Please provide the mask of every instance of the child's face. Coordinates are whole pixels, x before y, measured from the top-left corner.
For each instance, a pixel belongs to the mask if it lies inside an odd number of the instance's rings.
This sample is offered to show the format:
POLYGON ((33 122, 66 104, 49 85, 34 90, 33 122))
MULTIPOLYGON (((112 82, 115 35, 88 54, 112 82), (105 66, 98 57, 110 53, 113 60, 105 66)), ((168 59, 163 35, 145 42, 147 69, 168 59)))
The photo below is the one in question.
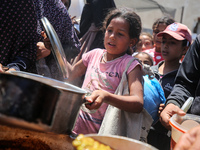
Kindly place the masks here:
POLYGON ((129 33, 129 23, 124 19, 119 17, 117 18, 112 19, 110 23, 106 29, 104 40, 104 44, 106 49, 109 54, 116 55, 116 57, 118 57, 125 54, 129 46, 135 45, 135 40, 130 38, 129 33))
POLYGON ((173 60, 179 61, 179 59, 183 56, 181 55, 185 54, 185 50, 186 48, 182 46, 182 41, 179 41, 174 38, 171 36, 167 34, 163 34, 162 41, 161 49, 162 55, 165 61, 175 61, 173 60))
POLYGON ((165 23, 160 23, 157 25, 158 26, 154 28, 153 31, 153 36, 154 44, 156 44, 156 47, 159 48, 161 47, 162 38, 158 37, 157 36, 158 33, 164 31, 167 26, 165 23))
POLYGON ((153 42, 149 36, 145 35, 141 35, 138 43, 136 47, 136 51, 140 52, 145 50, 148 49, 152 49, 153 47, 153 42))
POLYGON ((147 54, 139 54, 135 56, 137 58, 141 61, 143 65, 146 64, 150 66, 152 66, 153 65, 150 58, 147 54))

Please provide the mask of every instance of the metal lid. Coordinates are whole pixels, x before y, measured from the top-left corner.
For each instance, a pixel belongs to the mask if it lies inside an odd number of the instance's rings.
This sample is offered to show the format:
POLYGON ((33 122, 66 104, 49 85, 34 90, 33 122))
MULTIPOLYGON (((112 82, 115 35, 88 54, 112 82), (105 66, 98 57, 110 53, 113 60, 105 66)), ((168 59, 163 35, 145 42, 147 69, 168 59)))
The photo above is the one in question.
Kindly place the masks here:
POLYGON ((63 75, 63 78, 66 79, 67 77, 67 62, 65 54, 63 48, 59 39, 56 32, 55 31, 53 27, 46 17, 43 17, 41 20, 46 33, 51 43, 52 47, 52 51, 57 63, 57 64, 63 75))

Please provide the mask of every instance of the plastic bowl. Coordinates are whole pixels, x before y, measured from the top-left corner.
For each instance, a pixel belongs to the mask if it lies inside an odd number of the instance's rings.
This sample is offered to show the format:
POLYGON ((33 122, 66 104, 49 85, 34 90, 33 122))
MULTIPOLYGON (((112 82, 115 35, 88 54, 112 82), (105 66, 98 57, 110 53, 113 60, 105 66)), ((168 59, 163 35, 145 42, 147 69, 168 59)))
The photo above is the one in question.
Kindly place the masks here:
POLYGON ((171 137, 171 142, 170 146, 171 148, 169 149, 173 149, 178 141, 179 139, 182 135, 183 134, 192 128, 199 125, 200 123, 200 116, 189 114, 184 115, 186 116, 179 116, 176 114, 174 115, 170 118, 169 124, 170 124, 172 128, 171 137))

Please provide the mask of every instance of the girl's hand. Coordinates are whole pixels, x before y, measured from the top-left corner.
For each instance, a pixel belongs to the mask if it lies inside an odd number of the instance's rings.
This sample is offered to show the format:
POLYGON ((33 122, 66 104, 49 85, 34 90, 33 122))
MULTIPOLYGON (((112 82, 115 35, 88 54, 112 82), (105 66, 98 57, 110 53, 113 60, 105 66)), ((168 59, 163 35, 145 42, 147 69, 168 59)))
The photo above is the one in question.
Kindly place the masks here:
POLYGON ((41 34, 43 36, 44 40, 43 41, 46 48, 50 50, 51 48, 52 47, 49 39, 44 31, 42 31, 41 34))
POLYGON ((86 96, 86 100, 90 101, 91 103, 92 104, 87 104, 86 107, 91 110, 93 109, 97 109, 101 106, 103 102, 109 94, 108 92, 101 90, 97 90, 93 92, 92 95, 91 95, 87 97, 86 96))
POLYGON ((169 130, 171 130, 171 126, 169 125, 169 121, 171 117, 175 114, 177 114, 181 116, 185 115, 185 112, 182 110, 177 106, 173 104, 168 104, 161 113, 160 116, 160 120, 163 126, 167 128, 169 130))
POLYGON ((48 57, 46 56, 50 55, 51 51, 45 47, 44 43, 42 42, 38 42, 37 45, 37 60, 42 59, 40 58, 48 57))

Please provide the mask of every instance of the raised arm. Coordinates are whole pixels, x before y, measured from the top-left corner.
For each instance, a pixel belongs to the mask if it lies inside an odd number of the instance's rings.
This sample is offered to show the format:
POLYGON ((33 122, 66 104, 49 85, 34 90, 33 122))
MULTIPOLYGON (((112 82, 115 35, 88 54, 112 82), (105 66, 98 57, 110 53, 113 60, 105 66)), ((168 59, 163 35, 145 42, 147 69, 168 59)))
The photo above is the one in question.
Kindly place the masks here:
POLYGON ((76 79, 80 77, 85 74, 87 68, 83 63, 82 58, 81 60, 76 63, 76 64, 72 66, 68 61, 67 64, 68 77, 67 81, 69 82, 72 82, 76 79))

